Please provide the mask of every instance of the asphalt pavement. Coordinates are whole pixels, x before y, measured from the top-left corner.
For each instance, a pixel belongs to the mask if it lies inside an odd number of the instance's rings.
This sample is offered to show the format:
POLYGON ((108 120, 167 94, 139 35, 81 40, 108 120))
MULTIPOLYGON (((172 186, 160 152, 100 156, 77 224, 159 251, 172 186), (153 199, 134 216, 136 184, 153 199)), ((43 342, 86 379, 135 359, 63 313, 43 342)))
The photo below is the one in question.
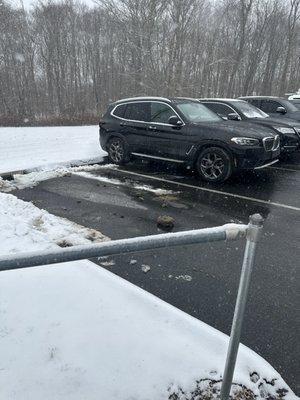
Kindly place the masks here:
MULTIPOLYGON (((274 366, 296 393, 300 394, 299 369, 299 322, 300 206, 300 155, 298 154, 272 168, 233 176, 225 183, 218 185, 207 184, 198 180, 192 171, 172 165, 137 161, 116 169, 102 168, 92 173, 92 179, 78 175, 73 175, 44 181, 35 187, 14 192, 19 198, 29 201, 52 213, 88 227, 94 228, 113 239, 160 233, 156 223, 158 216, 165 215, 173 217, 175 222, 174 231, 216 226, 231 222, 247 223, 250 214, 260 212, 265 218, 264 233, 258 248, 243 331, 242 342, 262 356, 274 366), (140 189, 141 184, 170 191, 163 195, 140 189), (119 180, 121 184, 106 182, 106 178, 119 180)), ((235 242, 207 244, 179 247, 118 256, 93 261, 163 299, 193 316, 228 334, 231 326, 245 242, 235 242)))

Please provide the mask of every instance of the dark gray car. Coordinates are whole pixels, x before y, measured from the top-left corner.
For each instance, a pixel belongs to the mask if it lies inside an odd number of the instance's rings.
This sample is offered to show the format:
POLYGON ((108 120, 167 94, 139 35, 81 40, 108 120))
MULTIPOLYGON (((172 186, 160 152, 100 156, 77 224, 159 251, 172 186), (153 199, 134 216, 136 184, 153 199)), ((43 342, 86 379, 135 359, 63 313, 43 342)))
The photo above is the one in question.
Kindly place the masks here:
POLYGON ((294 120, 271 117, 260 109, 245 101, 238 99, 229 99, 208 98, 204 99, 200 99, 200 101, 213 111, 225 119, 234 120, 246 121, 263 126, 267 127, 273 130, 275 133, 280 135, 281 143, 281 149, 283 153, 293 152, 300 149, 300 123, 294 120))
POLYGON ((255 106, 271 116, 280 118, 284 119, 288 118, 300 121, 300 110, 290 101, 286 99, 278 97, 258 96, 246 96, 244 97, 240 97, 240 99, 244 100, 255 106))

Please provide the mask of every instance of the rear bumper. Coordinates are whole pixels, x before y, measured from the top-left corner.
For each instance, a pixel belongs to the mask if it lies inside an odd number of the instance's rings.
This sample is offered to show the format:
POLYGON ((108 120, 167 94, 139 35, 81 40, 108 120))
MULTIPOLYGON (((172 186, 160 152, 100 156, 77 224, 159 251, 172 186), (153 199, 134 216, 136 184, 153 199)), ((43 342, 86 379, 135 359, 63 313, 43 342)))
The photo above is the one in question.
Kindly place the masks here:
POLYGON ((100 127, 99 128, 99 142, 102 149, 106 151, 107 150, 106 148, 107 144, 108 136, 105 131, 105 130, 100 127))

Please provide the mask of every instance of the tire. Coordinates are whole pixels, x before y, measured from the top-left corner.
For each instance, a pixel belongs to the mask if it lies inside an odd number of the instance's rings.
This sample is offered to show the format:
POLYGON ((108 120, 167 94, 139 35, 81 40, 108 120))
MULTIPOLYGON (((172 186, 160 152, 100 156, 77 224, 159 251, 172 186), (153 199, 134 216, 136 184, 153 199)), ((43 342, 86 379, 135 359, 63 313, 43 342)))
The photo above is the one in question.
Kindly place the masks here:
POLYGON ((211 182, 223 182, 228 179, 231 175, 233 171, 233 164, 232 159, 229 153, 225 150, 221 148, 217 147, 208 147, 201 151, 198 157, 196 162, 196 166, 198 173, 202 179, 211 182))
POLYGON ((127 163, 129 160, 129 153, 126 145, 123 139, 122 139, 118 137, 113 137, 115 138, 110 139, 107 146, 107 150, 109 158, 110 161, 115 164, 121 165, 127 163))

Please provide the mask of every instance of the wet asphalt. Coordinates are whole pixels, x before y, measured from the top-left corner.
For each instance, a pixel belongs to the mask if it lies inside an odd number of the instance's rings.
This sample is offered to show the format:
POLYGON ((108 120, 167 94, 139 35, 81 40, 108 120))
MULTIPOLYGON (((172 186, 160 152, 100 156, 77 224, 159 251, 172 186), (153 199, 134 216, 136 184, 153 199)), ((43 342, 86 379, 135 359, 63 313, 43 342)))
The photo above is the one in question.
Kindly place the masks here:
MULTIPOLYGON (((175 222, 174 231, 216 226, 231 222, 247 223, 250 214, 260 212, 265 218, 264 233, 258 248, 241 341, 262 356, 276 368, 296 393, 300 395, 299 340, 300 322, 299 318, 300 214, 300 153, 280 163, 276 167, 234 176, 224 184, 212 185, 199 181, 192 171, 172 165, 136 161, 118 169, 102 168, 92 173, 96 177, 106 177, 120 180, 124 185, 115 185, 77 175, 73 175, 41 182, 38 186, 14 192, 21 199, 31 201, 39 207, 75 222, 98 230, 113 239, 160 233, 156 223, 158 216, 165 215, 173 217, 175 222), (133 183, 172 191, 166 195, 160 195, 133 187, 133 183), (175 183, 152 180, 152 177, 169 180, 175 183), (195 186, 190 188, 179 184, 195 186)), ((118 256, 93 261, 197 318, 229 335, 237 291, 245 241, 208 244, 179 247, 118 256), (143 270, 145 266, 150 267, 146 274, 143 270)))

